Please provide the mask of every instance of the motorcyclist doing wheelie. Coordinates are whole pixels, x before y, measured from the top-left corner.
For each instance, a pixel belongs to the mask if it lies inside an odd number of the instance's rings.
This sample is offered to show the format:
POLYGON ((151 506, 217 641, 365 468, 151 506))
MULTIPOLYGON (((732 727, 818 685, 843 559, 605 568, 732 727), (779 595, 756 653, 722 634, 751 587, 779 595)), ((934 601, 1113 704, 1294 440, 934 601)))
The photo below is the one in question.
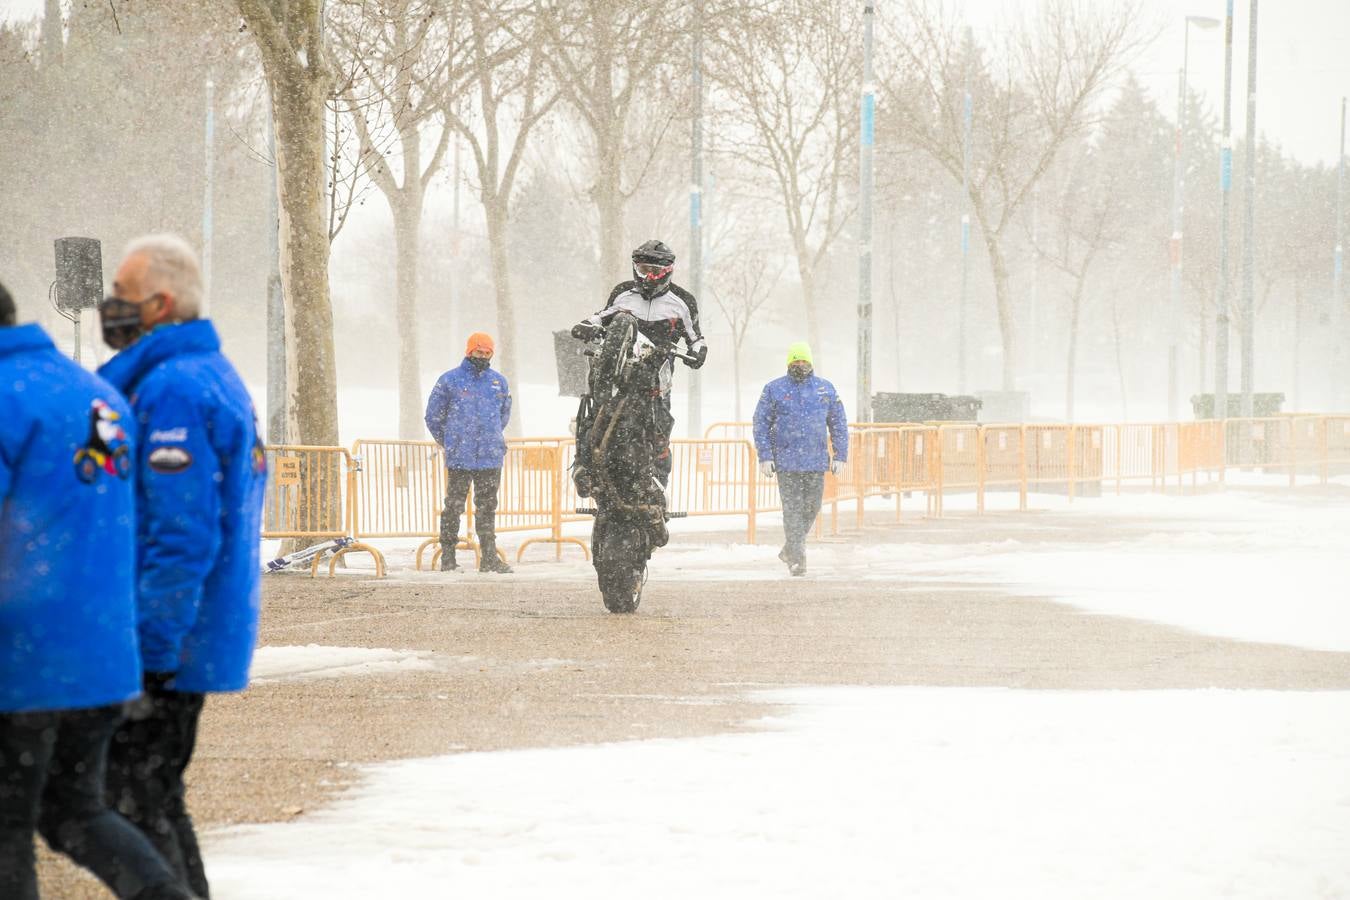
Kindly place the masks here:
MULTIPOLYGON (((613 289, 604 308, 572 328, 573 336, 584 341, 593 338, 621 311, 633 315, 643 336, 661 348, 675 347, 683 339, 692 358, 683 360, 692 369, 702 368, 707 356, 707 349, 699 324, 697 300, 690 292, 672 282, 675 254, 660 240, 648 240, 632 252, 633 279, 619 283, 613 289)), ((669 439, 674 420, 670 413, 670 395, 673 379, 673 358, 666 361, 660 372, 660 401, 666 414, 661 420, 666 424, 661 450, 655 462, 656 472, 663 485, 668 481, 672 463, 669 448, 669 439)))

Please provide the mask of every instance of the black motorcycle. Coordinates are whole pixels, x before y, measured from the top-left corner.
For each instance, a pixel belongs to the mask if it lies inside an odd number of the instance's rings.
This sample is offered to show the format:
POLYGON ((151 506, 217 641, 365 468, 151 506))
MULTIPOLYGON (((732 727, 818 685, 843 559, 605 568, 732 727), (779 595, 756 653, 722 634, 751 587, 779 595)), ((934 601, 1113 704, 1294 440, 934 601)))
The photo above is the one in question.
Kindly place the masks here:
POLYGON ((672 347, 659 347, 640 333, 636 318, 621 311, 603 328, 578 326, 573 334, 591 344, 585 352, 590 358, 588 393, 581 398, 577 416, 577 446, 573 477, 580 498, 593 498, 595 506, 576 509, 578 513, 595 515, 592 537, 592 560, 605 606, 613 613, 633 613, 640 603, 649 559, 654 551, 668 542, 667 520, 685 515, 668 511, 663 485, 656 476, 655 461, 668 450, 665 437, 670 433, 671 415, 660 397, 661 370, 671 356, 692 360, 672 347))

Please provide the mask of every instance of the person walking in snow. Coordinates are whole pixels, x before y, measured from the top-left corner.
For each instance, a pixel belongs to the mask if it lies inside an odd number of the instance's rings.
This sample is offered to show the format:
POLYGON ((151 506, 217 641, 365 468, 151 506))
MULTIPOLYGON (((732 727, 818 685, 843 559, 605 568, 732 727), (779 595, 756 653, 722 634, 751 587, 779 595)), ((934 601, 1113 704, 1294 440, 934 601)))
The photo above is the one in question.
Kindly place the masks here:
POLYGON ((495 519, 502 464, 506 451, 504 432, 511 415, 511 396, 506 376, 490 368, 495 346, 489 334, 477 332, 469 336, 462 364, 442 374, 430 395, 424 417, 426 427, 444 451, 447 478, 445 502, 440 521, 441 571, 456 571, 459 567, 456 560, 460 519, 472 484, 475 501, 475 523, 479 544, 479 572, 510 573, 513 569, 496 555, 495 519))
POLYGON ((133 456, 135 449, 130 409, 114 388, 61 354, 39 325, 17 325, 12 297, 0 286, 0 455, 0 898, 37 899, 33 833, 40 832, 50 847, 92 871, 120 898, 179 900, 190 897, 185 886, 147 838, 106 804, 104 759, 123 714, 123 704, 142 691, 136 636, 133 456))
POLYGON ((260 610, 260 532, 266 464, 251 398, 236 370, 220 351, 220 341, 212 322, 199 317, 204 285, 196 254, 180 237, 158 234, 133 241, 116 271, 112 294, 99 307, 104 341, 117 352, 98 372, 131 401, 137 448, 135 455, 138 631, 145 694, 114 737, 108 760, 109 794, 116 807, 143 831, 199 897, 208 898, 209 889, 195 831, 186 805, 184 774, 193 756, 199 720, 207 693, 238 692, 247 687, 260 610))
POLYGON ((753 433, 761 474, 766 478, 778 477, 786 539, 779 556, 794 577, 806 574, 805 539, 821 508, 826 470, 837 476, 847 459, 849 445, 848 424, 844 408, 832 383, 814 374, 810 346, 803 342, 791 344, 787 358, 787 374, 765 386, 753 416, 753 433))

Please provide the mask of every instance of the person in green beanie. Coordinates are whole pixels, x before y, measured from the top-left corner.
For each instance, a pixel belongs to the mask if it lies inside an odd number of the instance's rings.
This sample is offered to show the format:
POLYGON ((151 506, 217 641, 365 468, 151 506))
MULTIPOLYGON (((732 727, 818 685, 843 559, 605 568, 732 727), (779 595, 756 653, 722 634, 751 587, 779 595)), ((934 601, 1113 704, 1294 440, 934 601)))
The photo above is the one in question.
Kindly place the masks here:
POLYGON ((846 412, 832 383, 814 374, 812 352, 805 342, 792 343, 787 354, 787 374, 766 384, 756 408, 753 421, 754 439, 762 476, 778 479, 784 519, 785 543, 779 555, 794 577, 806 574, 805 538, 822 506, 825 471, 838 475, 847 459, 849 440, 846 412))

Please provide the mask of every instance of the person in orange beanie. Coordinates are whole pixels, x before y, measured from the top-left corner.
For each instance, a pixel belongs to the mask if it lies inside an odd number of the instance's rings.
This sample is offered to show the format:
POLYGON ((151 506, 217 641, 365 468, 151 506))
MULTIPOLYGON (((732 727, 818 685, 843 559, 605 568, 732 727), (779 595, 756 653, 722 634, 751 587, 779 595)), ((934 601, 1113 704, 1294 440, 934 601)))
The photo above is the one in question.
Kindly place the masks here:
POLYGON ((447 486, 440 526, 441 570, 455 572, 460 519, 472 484, 476 507, 475 525, 479 541, 479 571, 508 574, 513 570, 496 555, 495 518, 502 463, 506 450, 503 433, 510 419, 511 397, 506 376, 490 368, 495 344, 489 335, 478 331, 468 337, 463 363, 441 375, 430 396, 423 421, 443 450, 447 472, 447 486))

